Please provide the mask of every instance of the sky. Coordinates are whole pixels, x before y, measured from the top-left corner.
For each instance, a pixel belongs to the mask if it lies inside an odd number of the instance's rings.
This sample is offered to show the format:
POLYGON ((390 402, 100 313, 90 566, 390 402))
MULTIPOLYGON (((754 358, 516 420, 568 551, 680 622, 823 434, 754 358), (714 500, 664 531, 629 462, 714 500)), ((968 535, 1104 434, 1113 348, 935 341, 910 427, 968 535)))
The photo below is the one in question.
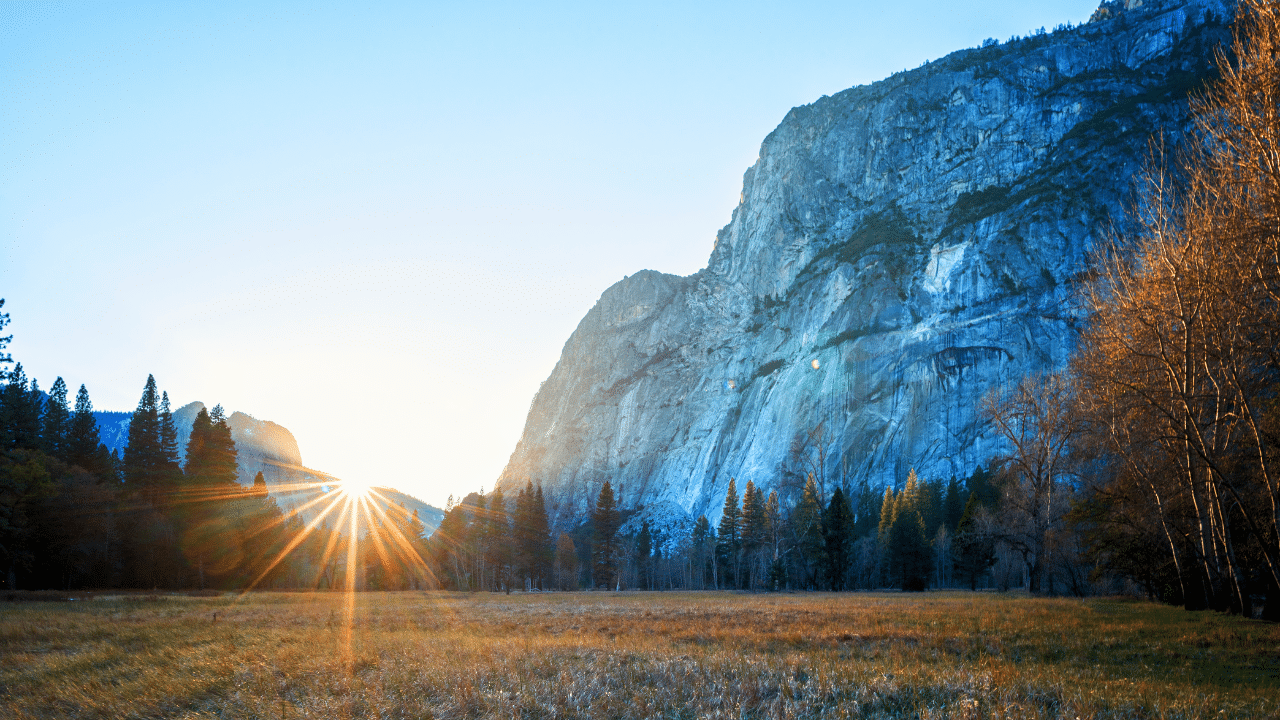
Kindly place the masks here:
POLYGON ((792 108, 981 43, 1086 20, 1098 3, 1088 0, 621 3, 56 2, 0 0, 0 295, 11 318, 9 351, 46 390, 61 375, 73 391, 86 384, 97 410, 134 410, 150 373, 178 406, 197 400, 279 423, 295 434, 305 465, 334 475, 399 489, 432 504, 493 485, 518 440, 533 395, 555 366, 566 339, 608 286, 643 268, 688 276, 705 266, 717 230, 727 223, 761 142, 792 108))

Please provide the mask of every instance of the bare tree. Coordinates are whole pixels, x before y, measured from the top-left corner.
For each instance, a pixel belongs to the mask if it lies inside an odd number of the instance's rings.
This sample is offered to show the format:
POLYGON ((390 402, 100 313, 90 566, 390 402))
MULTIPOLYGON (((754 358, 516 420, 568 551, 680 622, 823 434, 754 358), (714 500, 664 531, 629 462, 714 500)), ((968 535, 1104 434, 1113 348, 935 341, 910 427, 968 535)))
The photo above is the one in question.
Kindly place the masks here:
POLYGON ((984 401, 984 411, 1010 448, 1001 461, 1007 475, 1002 502, 1003 531, 1000 538, 1021 554, 1027 566, 1030 592, 1042 592, 1051 542, 1051 533, 1060 530, 1068 507, 1064 496, 1070 489, 1064 482, 1072 440, 1079 433, 1081 420, 1076 408, 1074 388, 1062 374, 1025 376, 1009 393, 989 395, 984 401))
MULTIPOLYGON (((792 457, 801 471, 797 474, 801 478, 813 478, 817 484, 819 494, 818 499, 824 506, 827 501, 826 475, 827 445, 832 441, 824 420, 806 431, 799 431, 792 441, 790 448, 792 457)), ((799 490, 799 486, 793 489, 799 490)))

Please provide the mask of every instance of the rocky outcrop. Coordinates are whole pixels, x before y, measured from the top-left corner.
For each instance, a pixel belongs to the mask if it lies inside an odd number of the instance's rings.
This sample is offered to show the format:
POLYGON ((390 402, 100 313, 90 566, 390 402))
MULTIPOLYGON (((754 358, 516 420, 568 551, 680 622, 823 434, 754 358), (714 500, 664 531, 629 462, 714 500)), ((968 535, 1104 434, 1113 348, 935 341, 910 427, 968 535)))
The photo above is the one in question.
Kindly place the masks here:
POLYGON ((671 525, 704 514, 715 521, 730 477, 787 492, 801 473, 798 451, 825 454, 825 482, 899 485, 912 467, 926 477, 965 476, 999 449, 977 409, 984 394, 1027 373, 1060 367, 1070 353, 1081 316, 1071 299, 1098 238, 1123 220, 1151 137, 1162 132, 1173 138, 1187 130, 1187 94, 1212 74, 1213 50, 1227 37, 1224 7, 1214 0, 1149 0, 1109 6, 1106 18, 1086 25, 953 54, 941 60, 792 110, 761 146, 759 160, 746 172, 740 203, 718 237, 706 268, 689 278, 642 271, 608 288, 568 340, 559 362, 532 402, 524 432, 497 485, 508 492, 532 478, 550 490, 554 520, 563 527, 579 521, 606 479, 620 491, 622 503, 671 525), (818 427, 820 442, 796 445, 818 427))

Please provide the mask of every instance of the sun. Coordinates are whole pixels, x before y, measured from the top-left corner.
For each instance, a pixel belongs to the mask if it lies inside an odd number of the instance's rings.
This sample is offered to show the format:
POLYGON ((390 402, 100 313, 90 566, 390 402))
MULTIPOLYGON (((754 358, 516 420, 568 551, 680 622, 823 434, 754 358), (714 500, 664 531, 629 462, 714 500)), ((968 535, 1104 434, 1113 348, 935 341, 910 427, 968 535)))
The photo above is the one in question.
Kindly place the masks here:
POLYGON ((358 480, 353 480, 343 479, 340 484, 341 490, 347 495, 353 498, 362 498, 368 496, 372 490, 373 486, 369 483, 358 480))

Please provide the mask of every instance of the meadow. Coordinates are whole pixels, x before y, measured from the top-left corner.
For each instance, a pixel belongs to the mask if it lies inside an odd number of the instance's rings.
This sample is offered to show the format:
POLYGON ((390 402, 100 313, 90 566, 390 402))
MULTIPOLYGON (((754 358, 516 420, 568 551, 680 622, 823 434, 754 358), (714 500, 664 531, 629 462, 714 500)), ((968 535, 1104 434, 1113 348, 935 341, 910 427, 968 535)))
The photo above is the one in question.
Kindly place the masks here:
POLYGON ((11 718, 841 718, 1268 718, 1280 716, 1280 625, 1121 599, 1045 599, 982 593, 879 594, 593 593, 514 594, 402 593, 253 593, 245 596, 81 595, 73 602, 0 602, 0 716, 11 718))

